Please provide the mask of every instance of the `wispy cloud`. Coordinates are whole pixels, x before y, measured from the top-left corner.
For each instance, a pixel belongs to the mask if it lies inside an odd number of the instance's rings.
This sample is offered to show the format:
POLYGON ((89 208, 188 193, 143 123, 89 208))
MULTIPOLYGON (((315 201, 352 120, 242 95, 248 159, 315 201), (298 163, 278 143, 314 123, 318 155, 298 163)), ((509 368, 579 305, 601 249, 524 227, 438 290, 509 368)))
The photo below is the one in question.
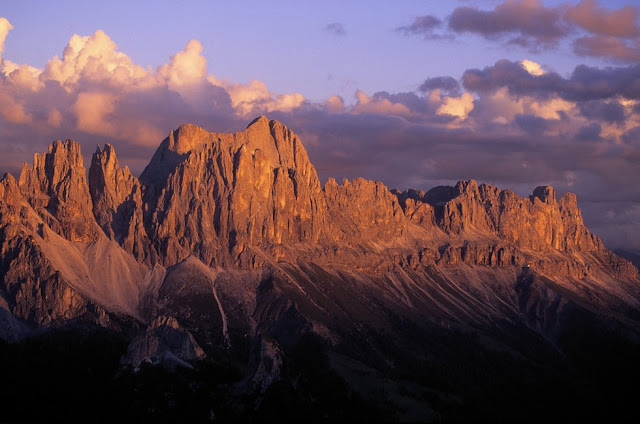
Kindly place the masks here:
POLYGON ((416 16, 411 24, 396 28, 397 31, 406 35, 420 35, 427 39, 440 39, 446 37, 441 33, 437 32, 443 25, 442 20, 432 15, 416 16))
POLYGON ((603 7, 598 7, 596 0, 584 0, 574 6, 569 8, 565 14, 565 18, 568 22, 577 26, 593 34, 608 36, 633 38, 640 35, 640 28, 638 24, 639 8, 628 5, 618 10, 609 10, 603 7))
POLYGON ((333 22, 328 24, 324 27, 324 31, 325 31, 336 36, 342 37, 347 35, 347 32, 345 27, 343 23, 337 22, 333 22))
POLYGON ((427 39, 452 38, 456 35, 474 34, 491 41, 521 46, 533 52, 555 47, 562 40, 571 40, 574 51, 578 55, 609 59, 616 62, 635 63, 640 62, 640 7, 627 5, 619 9, 608 9, 598 5, 596 0, 583 0, 576 4, 562 3, 555 6, 547 6, 540 0, 506 0, 489 9, 483 9, 473 6, 462 6, 455 8, 444 22, 433 15, 417 16, 411 24, 400 27, 396 29, 406 35, 422 35, 427 39))
POLYGON ((563 26, 561 8, 546 7, 540 0, 508 0, 496 6, 493 10, 486 11, 467 6, 459 7, 454 10, 448 21, 449 28, 458 33, 468 32, 475 33, 488 38, 502 36, 509 37, 510 41, 517 40, 522 40, 526 43, 538 43, 551 44, 556 42, 567 34, 567 29, 563 26))

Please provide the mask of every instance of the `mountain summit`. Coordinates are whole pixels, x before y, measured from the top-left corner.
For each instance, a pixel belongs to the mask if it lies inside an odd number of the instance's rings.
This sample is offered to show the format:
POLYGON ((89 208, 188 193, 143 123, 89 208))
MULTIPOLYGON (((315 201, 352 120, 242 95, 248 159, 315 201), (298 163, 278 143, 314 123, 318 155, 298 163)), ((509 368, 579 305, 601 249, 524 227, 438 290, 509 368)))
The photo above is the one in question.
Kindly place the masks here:
POLYGON ((7 174, 0 182, 0 338, 16 343, 57 329, 90 325, 102 331, 111 331, 123 340, 122 364, 139 370, 146 362, 174 369, 202 369, 203 364, 227 364, 238 376, 214 389, 225 394, 209 400, 228 413, 231 404, 245 419, 269 410, 285 399, 317 416, 344 419, 368 409, 384 419, 422 421, 471 418, 515 419, 526 403, 516 392, 536 393, 536 404, 558 408, 556 394, 587 387, 563 406, 566 415, 585 410, 584 399, 597 399, 599 383, 613 377, 610 356, 636 354, 640 345, 640 282, 635 266, 611 252, 584 225, 575 194, 567 193, 558 200, 552 186, 537 187, 529 197, 471 180, 427 190, 389 191, 383 183, 361 179, 321 184, 300 138, 283 124, 261 116, 235 134, 214 133, 191 124, 182 125, 163 140, 139 179, 121 166, 111 144, 96 148, 87 175, 78 143, 55 141, 47 153, 35 155, 33 166, 25 165, 18 180, 7 174), (601 352, 599 342, 613 347, 611 352, 601 352))

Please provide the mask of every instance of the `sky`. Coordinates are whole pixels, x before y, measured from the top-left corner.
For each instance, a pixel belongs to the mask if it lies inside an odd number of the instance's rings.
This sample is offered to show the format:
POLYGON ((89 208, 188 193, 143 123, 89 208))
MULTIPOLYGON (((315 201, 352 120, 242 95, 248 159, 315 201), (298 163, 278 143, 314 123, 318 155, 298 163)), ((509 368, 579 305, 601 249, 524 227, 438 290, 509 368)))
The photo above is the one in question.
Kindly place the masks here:
POLYGON ((528 196, 537 185, 553 184, 559 196, 568 191, 576 192, 587 226, 610 247, 640 248, 640 2, 583 0, 349 1, 105 1, 32 1, 0 3, 0 172, 18 173, 22 165, 54 140, 71 138, 80 142, 87 162, 96 144, 113 143, 121 162, 139 175, 163 137, 183 123, 192 122, 214 132, 240 131, 259 114, 281 121, 300 136, 323 182, 330 176, 337 179, 361 177, 382 181, 390 188, 428 188, 471 178, 528 196))

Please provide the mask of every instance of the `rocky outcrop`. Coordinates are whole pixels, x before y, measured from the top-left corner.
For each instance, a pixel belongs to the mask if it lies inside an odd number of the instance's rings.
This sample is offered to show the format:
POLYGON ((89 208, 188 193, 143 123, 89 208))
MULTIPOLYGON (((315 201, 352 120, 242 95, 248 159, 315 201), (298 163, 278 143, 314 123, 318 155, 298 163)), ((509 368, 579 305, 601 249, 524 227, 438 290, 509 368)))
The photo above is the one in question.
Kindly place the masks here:
POLYGON ((583 222, 582 216, 577 204, 577 196, 572 193, 566 193, 561 199, 558 205, 559 210, 564 232, 564 237, 560 246, 561 250, 568 251, 578 250, 579 251, 605 251, 604 245, 598 237, 590 233, 583 222))
POLYGON ((128 347, 123 363, 138 368, 144 363, 163 366, 171 370, 177 367, 193 368, 191 363, 204 358, 205 354, 189 332, 180 326, 177 320, 170 316, 157 316, 150 324, 146 331, 135 337, 128 347))
MULTIPOLYGON (((255 331, 275 337, 280 346, 294 345, 299 334, 330 326, 330 321, 309 318, 294 298, 306 299, 309 289, 321 297, 327 294, 313 282, 345 278, 339 272, 357 272, 377 280, 386 276, 396 287, 388 293, 410 306, 419 303, 420 290, 443 281, 464 285, 457 275, 458 269, 473 270, 470 279, 507 281, 520 267, 529 266, 541 275, 552 276, 566 290, 578 294, 584 284, 613 288, 599 290, 601 304, 636 304, 634 291, 612 280, 637 281, 635 268, 610 252, 585 228, 575 195, 568 193, 558 201, 552 186, 541 186, 529 198, 471 180, 423 191, 390 192, 382 183, 359 178, 339 184, 331 178, 323 188, 299 138, 281 123, 261 117, 236 134, 217 134, 187 123, 165 138, 139 180, 119 164, 113 147, 107 144, 93 154, 88 185, 78 144, 71 141, 53 143, 48 153, 35 156, 33 166, 24 165, 19 184, 9 175, 0 182, 0 263, 5 309, 17 318, 36 325, 87 315, 103 316, 106 310, 148 321, 160 316, 172 316, 206 349, 229 347, 233 337, 245 345, 255 331), (248 269, 241 276, 214 268, 258 268, 278 277, 278 289, 266 290, 268 278, 249 287, 236 282, 250 274, 248 269), (283 262, 314 270, 308 279, 297 271, 277 271, 283 262), (217 275, 221 276, 223 297, 216 290, 217 275), (302 290, 301 279, 311 286, 302 290)), ((444 299, 432 304, 443 311, 453 310, 444 299)), ((318 330, 328 338, 332 331, 318 330)))
POLYGON ((156 252, 146 232, 144 225, 142 187, 138 179, 133 176, 127 167, 121 168, 117 159, 115 151, 111 145, 106 144, 102 150, 98 147, 92 158, 89 174, 89 186, 93 207, 93 213, 97 223, 109 238, 116 241, 128 252, 145 264, 150 265, 156 262, 156 252))
MULTIPOLYGON (((45 223, 28 204, 12 175, 6 175, 0 182, 0 290, 4 295, 7 310, 14 316, 29 324, 44 325, 52 320, 73 318, 84 314, 87 310, 88 302, 68 285, 52 265, 45 252, 41 248, 37 240, 46 235, 45 223)), ((80 227, 73 227, 76 232, 80 227)))
POLYGON ((421 190, 410 189, 404 192, 401 192, 395 189, 391 192, 397 196, 403 210, 407 218, 418 225, 425 228, 430 228, 435 226, 435 211, 433 206, 425 201, 425 192, 421 190))
MULTIPOLYGON (((339 184, 332 178, 322 187, 299 138, 282 124, 260 117, 238 134, 213 133, 187 123, 166 137, 139 179, 121 166, 111 145, 96 149, 86 181, 78 144, 55 142, 48 153, 36 155, 33 166, 25 165, 19 183, 9 174, 0 181, 0 338, 12 341, 48 328, 109 326, 128 349, 123 362, 137 369, 146 364, 193 368, 189 375, 206 374, 199 384, 208 401, 236 395, 231 404, 250 402, 252 414, 261 402, 281 406, 282 395, 295 407, 319 405, 327 394, 344 393, 343 409, 364 393, 375 405, 390 404, 404 412, 409 404, 422 411, 425 399, 448 410, 458 410, 461 404, 483 405, 487 385, 503 367, 496 403, 505 404, 503 387, 516 394, 509 402, 518 401, 523 390, 544 391, 530 388, 531 378, 594 349, 593 333, 607 346, 640 346, 640 285, 635 267, 612 253, 584 226, 575 195, 568 193, 558 200, 552 186, 540 186, 528 197, 471 180, 425 190, 389 191, 382 183, 359 178, 339 184), (513 369, 524 370, 519 390, 512 390, 513 369), (456 391, 472 383, 465 397, 456 391), (206 355, 212 362, 194 365, 206 355)), ((337 420, 351 418, 335 408, 337 420)))
POLYGON ((437 187, 425 192, 413 190, 395 193, 401 202, 406 216, 421 227, 429 228, 435 225, 446 233, 473 239, 479 237, 494 237, 522 248, 541 252, 553 249, 565 252, 574 251, 600 251, 604 249, 601 241, 584 226, 575 195, 571 193, 566 194, 557 203, 554 189, 550 186, 537 187, 529 198, 523 198, 509 190, 502 190, 488 184, 478 185, 475 180, 457 182, 455 187, 447 186, 437 187))
POLYGON ((328 209, 330 226, 326 230, 330 238, 335 241, 346 241, 356 244, 371 241, 389 241, 406 234, 407 224, 397 198, 382 183, 358 178, 350 182, 346 178, 340 186, 334 179, 330 178, 324 186, 324 194, 328 209))
POLYGON ((207 264, 233 263, 248 247, 255 246, 314 243, 318 240, 326 222, 326 209, 318 177, 298 137, 280 123, 261 117, 250 124, 245 131, 233 134, 210 133, 192 125, 184 125, 172 133, 162 144, 141 176, 141 182, 150 187, 146 199, 149 205, 146 227, 163 262, 168 265, 175 263, 193 253, 207 264))
POLYGON ((280 378, 281 370, 283 363, 283 353, 275 340, 265 336, 261 336, 256 339, 253 354, 251 358, 250 365, 252 372, 249 378, 242 382, 241 387, 246 391, 250 393, 257 391, 263 393, 275 382, 280 378))
POLYGON ((85 170, 79 144, 71 140, 55 141, 49 148, 48 153, 34 155, 33 167, 25 164, 20 175, 19 184, 21 190, 28 202, 51 229, 71 241, 87 242, 95 239, 100 232, 92 213, 92 205, 87 182, 85 170))

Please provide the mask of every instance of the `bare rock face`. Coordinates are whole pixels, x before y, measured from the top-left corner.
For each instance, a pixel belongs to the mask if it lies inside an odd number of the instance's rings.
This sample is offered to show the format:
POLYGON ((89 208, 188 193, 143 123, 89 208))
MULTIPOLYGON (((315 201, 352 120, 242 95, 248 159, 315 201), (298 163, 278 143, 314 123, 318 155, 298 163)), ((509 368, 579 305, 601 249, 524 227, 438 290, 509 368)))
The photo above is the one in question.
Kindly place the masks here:
POLYGON ((133 255, 141 262, 150 265, 156 261, 156 253, 144 227, 142 191, 142 187, 138 179, 132 175, 127 166, 121 168, 112 145, 106 144, 103 150, 98 147, 92 158, 92 162, 89 171, 89 188, 93 205, 93 213, 98 224, 109 238, 118 242, 125 250, 133 255))
POLYGON ((406 216, 418 225, 427 228, 435 225, 447 233, 471 238, 482 237, 495 237, 522 248, 544 251, 551 249, 563 251, 597 251, 603 249, 601 241, 587 230, 582 220, 575 195, 569 192, 557 203, 554 188, 550 186, 537 187, 529 198, 523 198, 509 190, 502 190, 488 184, 479 185, 473 180, 459 182, 455 187, 445 186, 433 188, 426 193, 413 190, 396 193, 401 202, 406 216))
POLYGON ((391 192, 397 196, 401 206, 406 216, 409 220, 422 227, 427 228, 435 227, 435 211, 433 206, 425 201, 425 197, 426 193, 421 190, 409 189, 408 191, 402 192, 395 189, 391 192))
POLYGON ((358 178, 350 182, 346 178, 340 186, 334 179, 330 178, 325 185, 324 190, 331 225, 329 229, 330 237, 336 241, 347 241, 355 244, 362 242, 394 239, 406 233, 406 220, 397 198, 382 183, 358 178))
POLYGON ((30 324, 43 325, 53 320, 73 318, 84 314, 87 310, 88 302, 67 284, 53 266, 37 242, 45 234, 43 229, 45 225, 43 221, 27 202, 12 175, 6 175, 0 182, 0 290, 6 298, 7 308, 14 316, 30 324))
POLYGON ((275 382, 280 378, 281 370, 283 363, 283 355, 281 350, 276 341, 270 338, 263 336, 259 336, 256 341, 255 351, 250 365, 253 369, 252 376, 243 382, 244 389, 248 392, 258 391, 263 393, 275 382))
MULTIPOLYGON (((70 170, 54 185, 61 190, 60 196, 52 193, 52 199, 67 199, 62 214, 56 216, 68 218, 59 220, 43 208, 39 214, 30 203, 34 198, 28 199, 24 194, 25 188, 33 187, 27 184, 20 188, 12 176, 6 176, 0 183, 0 290, 4 295, 8 308, 14 316, 31 325, 45 325, 50 322, 63 321, 83 316, 90 320, 103 324, 109 321, 105 311, 136 315, 137 294, 144 272, 139 264, 115 243, 108 241, 95 222, 87 224, 86 211, 75 211, 81 214, 79 218, 73 219, 65 214, 74 210, 78 203, 72 199, 83 198, 77 193, 72 196, 66 188, 77 171, 70 170), (79 234, 80 228, 90 228, 86 234, 79 234), (59 230, 62 235, 52 229, 46 220, 59 230), (88 243, 81 242, 88 239, 88 243)), ((27 183, 39 167, 35 166, 23 174, 27 183)), ((44 196, 41 192, 27 190, 27 194, 44 196)), ((91 201, 85 199, 85 206, 91 207, 91 201)), ((72 166, 79 166, 82 162, 81 158, 72 166)))
POLYGON ((204 264, 194 256, 190 256, 176 265, 167 269, 166 275, 158 290, 156 302, 157 314, 174 316, 180 322, 182 327, 191 332, 202 347, 223 346, 225 342, 225 336, 224 323, 226 319, 223 308, 219 301, 214 283, 216 276, 215 272, 204 264))
POLYGON ((568 251, 576 250, 583 251, 602 251, 606 250, 600 239, 594 235, 590 233, 588 229, 584 225, 581 213, 577 205, 577 196, 572 193, 566 193, 561 199, 558 206, 564 231, 564 237, 561 249, 568 251))
POLYGON ((71 241, 78 241, 87 242, 93 240, 100 231, 95 222, 92 212, 92 205, 79 144, 71 140, 55 141, 50 147, 48 153, 34 155, 33 167, 25 164, 20 175, 19 184, 21 190, 29 203, 49 226, 56 232, 71 241))
POLYGON ((282 124, 260 117, 249 125, 245 131, 233 134, 210 133, 192 125, 184 125, 172 133, 162 144, 141 176, 141 182, 149 186, 147 201, 149 205, 146 228, 154 238, 154 244, 164 264, 173 264, 193 253, 207 264, 222 264, 235 261, 250 246, 308 243, 317 242, 326 221, 326 207, 317 175, 299 138, 282 124))
POLYGON ((143 363, 159 364, 170 369, 177 367, 193 368, 189 363, 204 358, 205 354, 189 332, 180 326, 177 320, 170 316, 157 316, 150 324, 146 331, 139 335, 130 343, 123 363, 138 367, 143 363))
MULTIPOLYGON (((113 146, 107 145, 93 154, 87 182, 79 147, 74 141, 54 142, 48 153, 35 156, 33 166, 25 166, 18 182, 9 174, 0 181, 0 338, 14 340, 39 327, 93 323, 118 329, 131 342, 123 362, 137 368, 144 363, 189 368, 206 353, 216 365, 229 361, 243 374, 234 381, 234 391, 253 402, 249 409, 279 393, 294 394, 294 405, 307 398, 312 410, 318 403, 315 388, 344 391, 349 404, 360 385, 371 386, 371 406, 393 401, 397 412, 432 398, 450 410, 469 400, 451 390, 477 380, 469 405, 480 405, 497 366, 509 377, 500 380, 499 403, 505 404, 503 387, 511 387, 513 370, 523 364, 524 386, 529 391, 530 377, 546 369, 544 354, 554 358, 571 346, 592 348, 592 333, 608 347, 632 342, 640 347, 640 287, 636 268, 609 251, 584 225, 575 194, 568 193, 558 200, 552 186, 541 186, 527 197, 471 180, 428 190, 389 191, 382 183, 359 178, 339 184, 331 178, 323 188, 299 138, 282 124, 259 117, 243 131, 232 134, 213 133, 187 123, 165 138, 139 180, 119 164, 113 146), (380 387, 394 391, 397 384, 397 396, 380 397, 380 387), (334 380, 344 375, 349 388, 334 380)), ((407 421, 425 421, 425 415, 417 414, 407 421)))

